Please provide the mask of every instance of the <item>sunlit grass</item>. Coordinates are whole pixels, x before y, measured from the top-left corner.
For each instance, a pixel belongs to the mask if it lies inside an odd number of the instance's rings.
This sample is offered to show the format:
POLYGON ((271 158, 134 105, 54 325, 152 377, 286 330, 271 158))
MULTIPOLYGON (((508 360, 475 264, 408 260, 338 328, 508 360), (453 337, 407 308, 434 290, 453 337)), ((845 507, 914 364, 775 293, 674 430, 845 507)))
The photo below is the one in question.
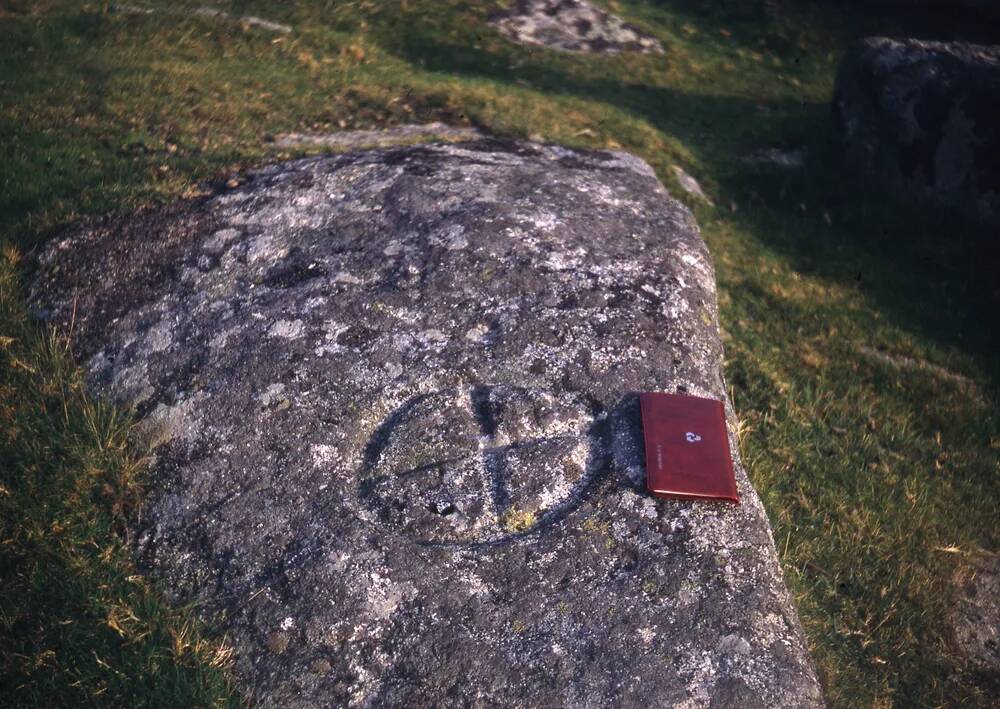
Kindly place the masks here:
POLYGON ((18 253, 8 246, 0 263, 0 459, 0 637, 0 677, 6 705, 41 706, 74 706, 98 704, 125 706, 204 706, 230 703, 229 651, 222 639, 207 640, 189 613, 171 609, 133 568, 124 535, 125 515, 135 508, 143 465, 128 444, 129 421, 111 406, 86 396, 72 358, 70 340, 39 328, 26 314, 18 298, 14 269, 18 253))

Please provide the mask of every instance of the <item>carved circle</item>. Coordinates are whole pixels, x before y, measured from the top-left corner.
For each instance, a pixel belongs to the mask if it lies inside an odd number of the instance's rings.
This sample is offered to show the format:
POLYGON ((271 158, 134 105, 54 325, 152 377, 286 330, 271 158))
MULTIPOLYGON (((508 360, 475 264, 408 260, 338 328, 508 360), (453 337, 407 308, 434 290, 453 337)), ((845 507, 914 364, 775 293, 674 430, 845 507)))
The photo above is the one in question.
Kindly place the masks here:
POLYGON ((512 386, 479 386, 468 389, 447 389, 412 398, 390 414, 376 430, 365 449, 361 493, 364 502, 386 525, 423 543, 452 545, 489 544, 528 534, 546 527, 577 507, 602 466, 604 447, 599 440, 598 419, 584 400, 572 395, 559 395, 512 386))

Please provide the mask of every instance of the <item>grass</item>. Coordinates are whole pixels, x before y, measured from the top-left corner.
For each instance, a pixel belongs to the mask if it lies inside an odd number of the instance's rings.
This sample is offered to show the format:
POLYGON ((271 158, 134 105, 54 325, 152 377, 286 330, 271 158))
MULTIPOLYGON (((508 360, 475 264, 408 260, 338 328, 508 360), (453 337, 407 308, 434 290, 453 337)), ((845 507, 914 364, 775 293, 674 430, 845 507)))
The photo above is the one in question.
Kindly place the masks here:
POLYGON ((41 332, 25 311, 15 289, 17 253, 9 246, 0 262, 0 450, 0 636, 0 683, 4 688, 4 703, 25 706, 77 706, 93 704, 124 706, 206 706, 230 703, 229 652, 222 642, 205 640, 189 610, 170 610, 157 592, 132 568, 124 531, 125 513, 135 508, 141 462, 128 447, 128 422, 118 411, 86 396, 66 338, 41 332))
MULTIPOLYGON (((217 3, 235 14, 256 14, 296 27, 288 36, 173 12, 139 16, 110 12, 106 3, 19 0, 0 4, 0 235, 8 250, 0 272, 0 569, 0 679, 12 704, 208 705, 233 701, 224 645, 186 611, 171 610, 129 565, 124 523, 141 495, 141 465, 126 444, 127 419, 84 395, 68 341, 48 335, 28 318, 15 250, 30 252, 66 224, 84 215, 122 211, 191 194, 203 180, 223 179, 245 165, 289 156, 272 148, 268 138, 285 131, 325 131, 437 120, 478 126, 493 133, 628 150, 645 158, 673 192, 692 204, 716 261, 728 379, 744 426, 743 451, 774 528, 783 567, 799 608, 829 704, 839 707, 989 705, 992 682, 965 665, 952 646, 946 621, 956 567, 977 548, 997 549, 1000 466, 996 313, 1000 301, 995 240, 950 220, 884 201, 841 172, 830 140, 829 103, 838 58, 852 38, 879 32, 981 40, 988 29, 947 16, 849 10, 818 2, 737 3, 654 0, 605 3, 656 34, 667 50, 664 56, 585 57, 511 45, 483 24, 490 3, 459 0, 305 0, 217 3), (803 148, 808 156, 805 170, 788 171, 739 159, 761 147, 803 148), (673 164, 698 178, 716 206, 693 202, 678 189, 673 164)), ((184 7, 184 3, 144 0, 146 7, 184 7)))

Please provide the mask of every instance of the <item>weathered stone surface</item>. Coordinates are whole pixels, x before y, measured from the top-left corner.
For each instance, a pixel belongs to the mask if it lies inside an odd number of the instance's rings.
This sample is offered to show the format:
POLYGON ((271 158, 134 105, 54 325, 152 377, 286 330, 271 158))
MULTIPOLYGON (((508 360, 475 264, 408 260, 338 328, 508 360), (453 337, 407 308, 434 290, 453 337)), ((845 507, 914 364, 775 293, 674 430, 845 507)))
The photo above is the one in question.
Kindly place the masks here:
POLYGON ((959 650, 976 668, 1000 677, 1000 554, 980 551, 976 553, 958 569, 955 579, 957 601, 950 618, 955 640, 959 650))
POLYGON ((484 142, 363 152, 295 161, 252 172, 238 189, 154 212, 86 225, 53 244, 41 259, 32 297, 40 312, 61 323, 75 317, 78 349, 95 390, 136 406, 144 436, 156 446, 148 504, 137 526, 137 555, 179 600, 201 600, 206 611, 222 612, 244 687, 269 706, 426 705, 810 707, 822 702, 793 606, 782 581, 765 513, 737 460, 741 506, 658 501, 645 494, 636 391, 677 389, 725 400, 712 264, 689 211, 669 197, 645 162, 621 153, 586 153, 527 143, 484 142))
POLYGON ((583 0, 515 0, 508 9, 491 17, 491 23, 504 36, 516 42, 567 51, 610 54, 625 51, 645 53, 662 53, 663 49, 658 40, 649 33, 583 0))
POLYGON ((1000 48, 961 44, 870 38, 859 42, 847 52, 838 73, 834 103, 834 121, 848 161, 864 174, 899 195, 919 203, 955 209, 979 224, 1000 226, 1000 106, 1000 48))

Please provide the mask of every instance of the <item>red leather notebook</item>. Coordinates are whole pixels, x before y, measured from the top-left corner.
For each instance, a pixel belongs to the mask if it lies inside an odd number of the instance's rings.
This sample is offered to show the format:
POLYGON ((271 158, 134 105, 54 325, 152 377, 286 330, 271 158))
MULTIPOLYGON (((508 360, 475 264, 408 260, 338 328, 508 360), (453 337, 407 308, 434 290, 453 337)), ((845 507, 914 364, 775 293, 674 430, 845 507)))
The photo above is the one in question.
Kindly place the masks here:
POLYGON ((691 396, 660 393, 641 393, 640 399, 647 468, 647 488, 655 495, 667 498, 739 501, 736 487, 723 404, 717 400, 691 396))

